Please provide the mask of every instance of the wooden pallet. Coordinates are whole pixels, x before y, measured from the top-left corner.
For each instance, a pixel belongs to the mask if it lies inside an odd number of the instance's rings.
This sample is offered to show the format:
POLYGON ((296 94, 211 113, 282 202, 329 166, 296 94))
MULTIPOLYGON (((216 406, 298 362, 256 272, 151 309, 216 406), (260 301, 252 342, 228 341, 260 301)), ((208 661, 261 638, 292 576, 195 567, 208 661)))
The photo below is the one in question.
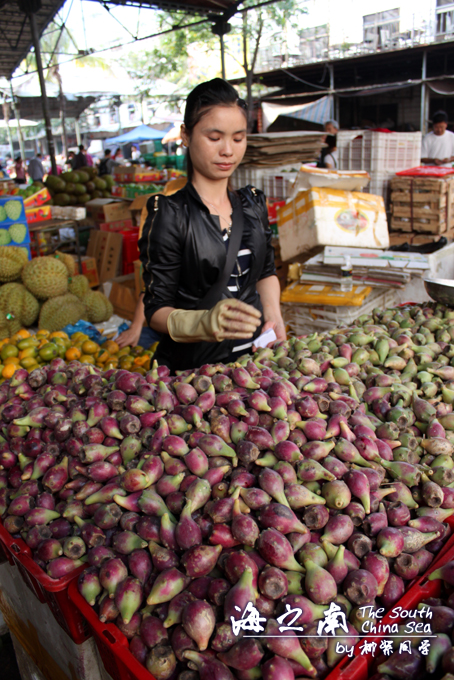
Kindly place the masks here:
MULTIPOLYGON (((413 217, 413 221, 410 216, 395 216, 393 212, 391 219, 391 228, 395 231, 426 233, 439 234, 444 234, 447 230, 447 224, 445 219, 442 219, 438 216, 426 216, 423 218, 413 217)), ((454 224, 451 224, 451 228, 453 228, 454 224)))

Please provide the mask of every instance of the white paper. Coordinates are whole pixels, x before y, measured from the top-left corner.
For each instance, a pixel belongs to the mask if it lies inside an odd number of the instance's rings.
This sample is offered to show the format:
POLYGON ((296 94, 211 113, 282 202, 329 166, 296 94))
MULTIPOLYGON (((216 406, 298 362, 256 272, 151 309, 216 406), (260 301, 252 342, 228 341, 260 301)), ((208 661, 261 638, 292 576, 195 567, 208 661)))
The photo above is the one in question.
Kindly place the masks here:
POLYGON ((274 329, 269 329, 263 333, 258 337, 254 341, 254 346, 258 348, 265 348, 269 343, 274 342, 277 338, 274 329))

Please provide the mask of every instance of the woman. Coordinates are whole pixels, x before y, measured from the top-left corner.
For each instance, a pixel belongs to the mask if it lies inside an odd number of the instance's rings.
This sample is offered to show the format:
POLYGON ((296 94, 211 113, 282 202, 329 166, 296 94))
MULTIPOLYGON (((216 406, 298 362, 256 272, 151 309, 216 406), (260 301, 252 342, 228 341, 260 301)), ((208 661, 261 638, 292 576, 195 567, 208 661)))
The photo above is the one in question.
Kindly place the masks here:
POLYGON ((240 163, 246 150, 247 124, 246 106, 232 86, 219 78, 198 86, 188 96, 183 124, 181 130, 183 142, 187 150, 188 184, 172 196, 153 196, 148 203, 148 217, 139 243, 145 289, 144 304, 146 317, 151 328, 163 335, 155 356, 159 363, 169 366, 172 371, 199 367, 206 363, 229 362, 252 349, 254 339, 267 329, 273 328, 279 340, 285 339, 285 329, 280 310, 280 289, 274 266, 274 257, 264 194, 251 186, 236 192, 229 190, 229 178, 240 163))
POLYGON ((337 139, 336 135, 328 135, 325 140, 327 147, 323 148, 321 154, 321 160, 319 166, 320 167, 328 169, 338 169, 338 160, 337 139))
POLYGON ((14 182, 17 184, 26 184, 26 173, 21 156, 18 156, 15 160, 15 175, 14 182))

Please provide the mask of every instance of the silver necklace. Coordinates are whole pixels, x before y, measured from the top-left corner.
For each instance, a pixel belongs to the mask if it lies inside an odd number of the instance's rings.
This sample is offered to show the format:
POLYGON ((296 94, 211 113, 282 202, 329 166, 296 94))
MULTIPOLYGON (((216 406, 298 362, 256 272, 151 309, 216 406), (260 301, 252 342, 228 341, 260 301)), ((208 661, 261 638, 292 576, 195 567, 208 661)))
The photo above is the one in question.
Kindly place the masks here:
POLYGON ((216 206, 211 203, 206 199, 202 197, 202 200, 215 210, 219 218, 224 221, 227 225, 227 233, 229 237, 230 237, 232 226, 232 221, 231 217, 232 217, 233 210, 231 210, 230 215, 230 220, 228 220, 220 214, 219 210, 216 207, 216 206))

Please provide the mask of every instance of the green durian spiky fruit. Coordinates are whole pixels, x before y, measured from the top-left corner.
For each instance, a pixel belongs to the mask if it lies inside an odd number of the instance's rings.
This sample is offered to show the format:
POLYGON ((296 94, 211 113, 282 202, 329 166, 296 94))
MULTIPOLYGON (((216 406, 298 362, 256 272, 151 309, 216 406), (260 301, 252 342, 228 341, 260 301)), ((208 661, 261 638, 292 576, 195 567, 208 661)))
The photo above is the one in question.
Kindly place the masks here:
POLYGON ((29 291, 38 299, 47 299, 63 295, 67 292, 68 286, 68 270, 63 262, 53 257, 46 256, 37 258, 27 263, 23 269, 22 274, 22 278, 23 282, 29 291))
POLYGON ((88 319, 92 323, 101 323, 108 320, 113 315, 113 307, 111 303, 105 295, 98 291, 91 291, 84 297, 83 302, 86 304, 88 319))
POLYGON ((20 277, 23 266, 21 263, 5 257, 0 257, 0 282, 7 282, 16 280, 20 277))
POLYGON ((59 251, 55 251, 54 257, 62 262, 66 266, 68 273, 69 278, 75 276, 76 266, 74 258, 70 255, 59 251))
POLYGON ((73 276, 69 282, 68 289, 71 294, 76 295, 79 299, 83 300, 90 290, 89 283, 88 279, 83 275, 77 275, 73 276))
POLYGON ((74 324, 85 316, 85 306, 82 301, 74 295, 67 293, 66 294, 50 298, 42 305, 39 317, 39 330, 45 329, 53 332, 63 329, 67 324, 74 324))
POLYGON ((7 319, 11 321, 14 320, 19 324, 19 328, 33 325, 38 317, 39 311, 39 303, 29 291, 21 283, 7 283, 0 287, 0 310, 7 315, 7 319))
POLYGON ((28 262, 28 252, 26 248, 18 246, 0 246, 0 258, 5 258, 10 259, 19 263, 23 266, 28 262))

